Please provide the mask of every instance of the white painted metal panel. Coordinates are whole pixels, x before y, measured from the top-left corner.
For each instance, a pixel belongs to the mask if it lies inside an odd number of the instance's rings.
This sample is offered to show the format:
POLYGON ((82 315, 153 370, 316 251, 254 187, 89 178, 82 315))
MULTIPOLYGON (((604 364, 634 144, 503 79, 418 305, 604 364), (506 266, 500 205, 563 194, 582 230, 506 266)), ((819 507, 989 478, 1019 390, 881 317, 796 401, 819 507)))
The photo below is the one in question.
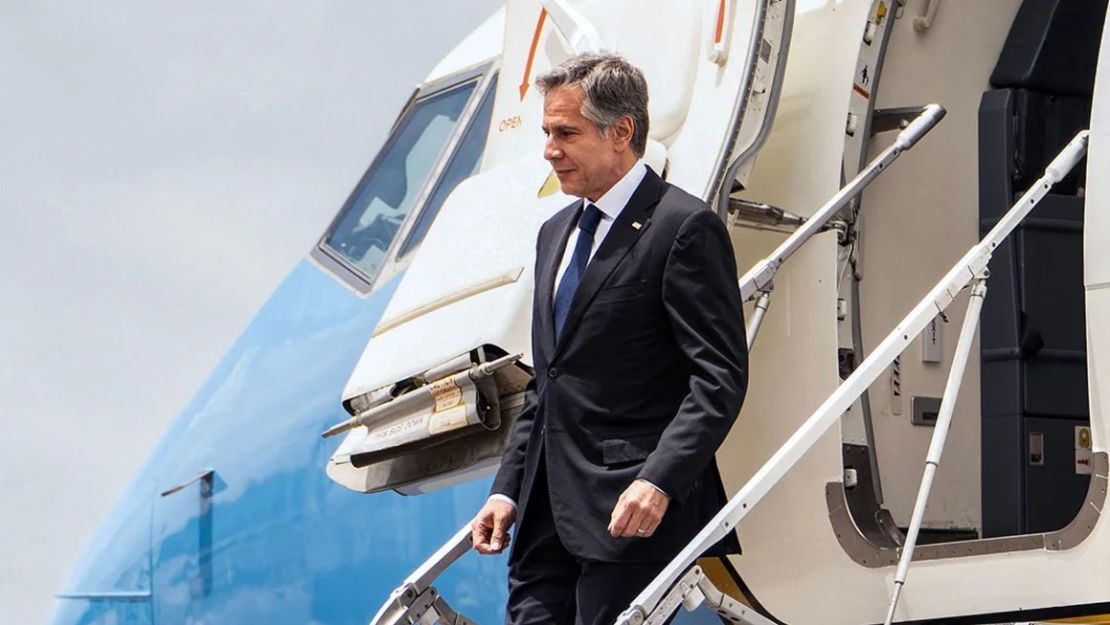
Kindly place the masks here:
MULTIPOLYGON (((1091 146, 1088 154, 1084 233, 1084 282, 1088 289, 1097 288, 1110 284, 1110 188, 1106 183, 1105 173, 1110 165, 1110 50, 1107 45, 1107 34, 1104 30, 1095 87, 1091 126, 1091 146)), ((1088 325, 1100 320, 1110 319, 1109 310, 1093 311, 1088 307, 1088 325)))
POLYGON ((449 197, 383 316, 382 325, 388 327, 404 316, 409 318, 423 308, 432 310, 374 335, 349 380, 343 396, 349 398, 414 375, 489 342, 510 351, 530 354, 530 322, 536 234, 541 223, 570 201, 559 193, 540 199, 537 194, 551 170, 539 154, 466 180, 449 197), (503 277, 515 278, 509 283, 457 300, 452 296, 503 277))
MULTIPOLYGON (((896 21, 878 94, 878 107, 893 107, 924 102, 942 102, 949 111, 945 119, 914 151, 912 155, 878 179, 863 197, 862 259, 864 277, 860 285, 864 346, 874 346, 905 313, 907 304, 921 297, 937 279, 979 239, 979 107, 983 92, 991 89, 988 79, 1021 1, 999 0, 939 13, 937 23, 924 35, 914 30, 912 19, 917 12, 912 6, 905 17, 896 21)), ((885 504, 901 527, 907 526, 933 428, 913 425, 910 421, 912 396, 941 397, 968 299, 964 295, 947 310, 941 363, 922 363, 921 348, 915 344, 901 359, 901 410, 892 404, 889 376, 874 385, 871 397, 878 456, 884 489, 885 504)), ((975 356, 968 366, 957 404, 952 430, 926 513, 926 526, 968 529, 981 528, 980 460, 981 456, 979 356, 975 356)), ((873 143, 886 143, 885 135, 873 143)))

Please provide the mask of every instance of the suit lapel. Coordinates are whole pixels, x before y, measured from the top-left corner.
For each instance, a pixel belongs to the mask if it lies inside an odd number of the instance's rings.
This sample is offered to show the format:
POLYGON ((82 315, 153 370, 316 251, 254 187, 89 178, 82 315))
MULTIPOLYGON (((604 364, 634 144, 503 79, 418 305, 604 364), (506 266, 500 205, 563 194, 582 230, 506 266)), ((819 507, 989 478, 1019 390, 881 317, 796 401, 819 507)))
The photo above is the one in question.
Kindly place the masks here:
MULTIPOLYGON (((601 286, 651 224, 650 213, 659 200, 663 187, 663 180, 649 168, 643 180, 617 218, 592 259, 587 266, 574 297, 559 341, 551 357, 556 357, 575 330, 583 314, 601 286)), ((551 299, 550 288, 546 298, 551 299)), ((552 318, 549 307, 547 317, 552 318)), ((553 320, 548 322, 553 326, 553 320)), ((553 341, 553 331, 550 335, 553 341)))
POLYGON ((536 308, 533 315, 538 318, 540 325, 540 335, 542 342, 540 346, 549 359, 553 355, 554 347, 553 291, 555 277, 569 237, 576 225, 578 215, 581 210, 582 202, 580 200, 563 209, 553 219, 547 235, 539 247, 537 262, 541 269, 536 286, 537 291, 536 308))

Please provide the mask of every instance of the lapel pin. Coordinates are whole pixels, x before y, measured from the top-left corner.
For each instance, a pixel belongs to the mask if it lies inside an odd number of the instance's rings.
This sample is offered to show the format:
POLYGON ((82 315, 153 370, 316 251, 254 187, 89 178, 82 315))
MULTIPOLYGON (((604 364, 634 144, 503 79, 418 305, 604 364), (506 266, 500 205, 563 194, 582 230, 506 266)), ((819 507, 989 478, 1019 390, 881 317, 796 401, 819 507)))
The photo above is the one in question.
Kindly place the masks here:
POLYGON ((635 221, 631 224, 634 229, 639 230, 641 227, 641 223, 637 221, 635 221))

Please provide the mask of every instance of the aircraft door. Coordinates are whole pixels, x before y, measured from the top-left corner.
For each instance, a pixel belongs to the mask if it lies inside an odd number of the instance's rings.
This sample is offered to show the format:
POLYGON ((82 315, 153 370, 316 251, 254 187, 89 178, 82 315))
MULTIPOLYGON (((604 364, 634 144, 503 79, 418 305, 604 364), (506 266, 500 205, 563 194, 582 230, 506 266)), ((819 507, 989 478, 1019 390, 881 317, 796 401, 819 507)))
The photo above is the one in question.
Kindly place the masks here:
POLYGON ((209 469, 156 494, 152 523, 152 583, 154 591, 154 622, 159 623, 184 623, 204 619, 211 608, 206 601, 212 590, 212 545, 213 526, 212 503, 217 478, 214 471, 209 469))
POLYGON ((573 199, 561 194, 549 165, 543 160, 542 97, 534 87, 535 77, 579 51, 614 49, 642 68, 649 83, 651 126, 645 163, 686 190, 715 202, 719 190, 732 191, 734 184, 722 182, 735 175, 764 139, 773 110, 793 7, 791 0, 709 2, 692 0, 612 1, 515 0, 507 5, 504 50, 482 173, 461 183, 442 207, 349 380, 342 399, 352 419, 329 430, 328 434, 348 433, 329 464, 328 476, 351 489, 368 492, 392 488, 411 493, 456 483, 493 471, 529 372, 531 302, 535 236, 541 222, 573 199))
MULTIPOLYGON (((1106 245, 1104 189, 1095 173, 1102 170, 1107 106, 1100 98, 1110 78, 1103 70, 1094 89, 1090 160, 1086 185, 1080 184, 1082 165, 1057 186, 1004 245, 1023 252, 1024 260, 1000 246, 995 252, 977 347, 956 403, 956 419, 924 518, 930 531, 921 533, 895 622, 1039 620, 1106 613, 1107 525, 1105 521, 1105 410, 1100 410, 1099 345, 1105 346, 1105 300, 1097 299, 1106 279, 1106 245), (1070 372, 1088 363, 1090 405, 1082 372, 1070 372), (1029 341, 1022 328, 1038 328, 1039 340, 1029 341), (993 531, 991 516, 1014 528, 993 531), (1080 427, 1089 409, 1091 429, 1080 427), (1003 303, 1010 315, 991 307, 1003 303)), ((1087 123, 1068 110, 1075 95, 1040 93, 1049 82, 1026 86, 1031 104, 994 105, 995 91, 1022 88, 988 82, 1012 28, 1024 51, 1051 57, 1028 76, 1060 82, 1085 65, 1084 49, 1108 67, 1107 39, 1084 46, 1078 34, 1103 23, 1102 15, 1081 18, 1081 24, 1053 34, 1048 15, 1024 24, 1008 23, 1015 12, 1034 11, 1066 16, 1095 11, 1096 3, 1025 1, 984 5, 967 3, 924 36, 914 29, 912 3, 894 24, 893 44, 884 69, 880 108, 933 100, 949 107, 945 125, 923 142, 914 162, 892 168, 864 196, 868 222, 862 243, 866 279, 863 300, 864 344, 873 348, 936 277, 979 238, 979 224, 989 227, 1041 173, 1061 144, 1087 123)), ((829 436, 814 447, 739 526, 745 553, 732 561, 757 600, 782 622, 881 623, 889 604, 900 551, 861 533, 846 496, 857 474, 844 474, 839 436, 829 436)), ((805 159, 811 153, 837 168, 844 130, 843 95, 814 97, 829 75, 842 93, 853 89, 856 54, 837 53, 823 33, 853 33, 843 39, 856 45, 877 2, 865 0, 800 9, 789 84, 774 141, 765 151, 761 169, 782 155, 794 157, 759 171, 752 191, 780 206, 806 206, 796 198, 833 178, 805 159), (759 186, 766 171, 781 173, 770 192, 759 186), (807 172, 806 184, 793 184, 784 172, 807 172), (831 142, 817 130, 834 130, 831 142)), ((799 423, 783 407, 826 383, 836 389, 836 334, 831 324, 803 322, 827 333, 827 342, 807 344, 818 356, 791 366, 778 359, 812 336, 794 331, 786 315, 802 309, 793 301, 774 307, 753 356, 753 383, 734 435, 748 455, 734 454, 735 475, 758 470, 762 442, 770 455, 799 423), (808 369, 824 358, 824 372, 808 369)), ((940 396, 950 365, 929 362, 920 341, 872 387, 886 505, 900 526, 910 520, 932 430, 914 417, 914 399, 940 396)), ((833 247, 810 274, 823 284, 836 280, 833 247)), ((944 358, 951 360, 964 304, 953 305, 944 358)), ((795 319, 834 319, 832 291, 810 317, 795 314, 795 319)), ((776 294, 791 284, 776 282, 776 294)))
POLYGON ((673 183, 706 199, 715 197, 727 173, 745 175, 743 168, 729 166, 749 164, 765 138, 776 108, 794 9, 793 0, 711 0, 520 0, 508 2, 502 76, 493 119, 510 122, 508 127, 501 127, 496 144, 491 146, 489 163, 503 163, 542 155, 542 97, 533 86, 534 78, 577 53, 604 50, 618 52, 643 70, 649 86, 650 131, 646 162, 673 183))

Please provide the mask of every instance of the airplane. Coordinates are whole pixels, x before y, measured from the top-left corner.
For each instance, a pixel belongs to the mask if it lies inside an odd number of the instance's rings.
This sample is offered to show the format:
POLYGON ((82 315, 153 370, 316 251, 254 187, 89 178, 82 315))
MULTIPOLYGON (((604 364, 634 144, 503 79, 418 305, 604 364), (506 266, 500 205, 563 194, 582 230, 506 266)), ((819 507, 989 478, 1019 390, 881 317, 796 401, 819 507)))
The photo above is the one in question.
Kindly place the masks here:
MULTIPOLYGON (((1106 497, 1110 330, 1098 322, 1110 314, 1110 200, 1097 175, 1110 141, 1109 48, 1102 45, 1107 2, 1100 0, 636 0, 512 0, 454 48, 416 89, 376 158, 316 245, 282 283, 172 425, 93 539, 56 601, 53 624, 494 622, 504 619, 506 559, 469 552, 465 527, 484 499, 527 380, 534 238, 541 222, 568 202, 542 158, 541 97, 530 81, 578 51, 615 49, 643 68, 651 88, 651 136, 644 160, 671 182, 702 196, 731 228, 752 343, 750 388, 735 428, 717 454, 730 504, 628 608, 621 622, 642 622, 784 624, 1032 621, 1110 622, 1110 527, 1100 520, 1106 497), (699 544, 735 529, 745 547, 741 556, 698 560, 699 544)), ((610 383, 639 384, 632 370, 610 383)))

